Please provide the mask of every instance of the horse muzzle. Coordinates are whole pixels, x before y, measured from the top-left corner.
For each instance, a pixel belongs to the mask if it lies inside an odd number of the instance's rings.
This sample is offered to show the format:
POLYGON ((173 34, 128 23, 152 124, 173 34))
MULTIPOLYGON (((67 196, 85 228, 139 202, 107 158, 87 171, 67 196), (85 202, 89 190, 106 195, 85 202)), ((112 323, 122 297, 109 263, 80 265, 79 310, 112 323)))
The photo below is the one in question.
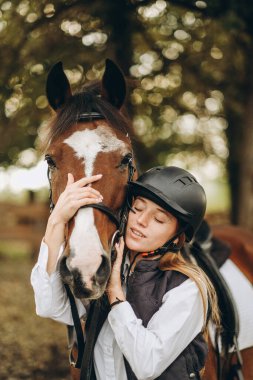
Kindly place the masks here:
POLYGON ((110 275, 111 267, 111 263, 109 258, 105 254, 101 254, 101 263, 98 268, 95 274, 87 276, 87 275, 84 276, 79 268, 70 268, 67 256, 63 256, 60 261, 59 265, 59 269, 60 273, 63 283, 69 285, 73 292, 76 298, 91 300, 100 298, 104 292, 110 275))

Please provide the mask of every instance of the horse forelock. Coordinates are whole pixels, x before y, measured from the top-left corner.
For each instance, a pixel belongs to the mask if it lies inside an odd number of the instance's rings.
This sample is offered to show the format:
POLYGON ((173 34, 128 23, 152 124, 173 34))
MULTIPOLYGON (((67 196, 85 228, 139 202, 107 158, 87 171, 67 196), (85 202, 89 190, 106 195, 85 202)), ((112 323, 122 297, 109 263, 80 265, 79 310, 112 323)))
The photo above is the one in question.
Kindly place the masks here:
POLYGON ((103 117, 113 129, 123 132, 126 134, 132 134, 132 129, 130 121, 123 113, 113 106, 99 94, 100 82, 92 85, 91 84, 84 86, 83 90, 70 97, 62 108, 56 113, 55 113, 48 126, 47 130, 47 134, 43 143, 44 148, 48 146, 66 132, 74 124, 78 122, 82 114, 88 114, 94 111, 100 113, 103 117))

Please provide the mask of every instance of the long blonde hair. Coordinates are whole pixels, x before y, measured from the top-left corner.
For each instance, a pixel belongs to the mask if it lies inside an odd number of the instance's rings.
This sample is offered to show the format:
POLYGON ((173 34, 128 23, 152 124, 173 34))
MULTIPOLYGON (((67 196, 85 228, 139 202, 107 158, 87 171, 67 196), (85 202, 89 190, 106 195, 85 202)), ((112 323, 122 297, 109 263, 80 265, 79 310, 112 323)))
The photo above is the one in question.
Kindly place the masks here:
MULTIPOLYGON (((208 301, 211 307, 210 312, 211 312, 210 316, 213 322, 219 327, 220 325, 220 315, 218 306, 217 297, 215 290, 209 278, 199 266, 194 263, 190 261, 185 260, 181 253, 171 253, 169 252, 163 256, 160 260, 160 269, 164 271, 167 270, 172 270, 177 271, 185 275, 194 281, 198 287, 200 292, 203 304, 204 316, 204 320, 207 321, 208 305, 208 301)), ((206 331, 206 322, 203 327, 203 331, 206 331)))

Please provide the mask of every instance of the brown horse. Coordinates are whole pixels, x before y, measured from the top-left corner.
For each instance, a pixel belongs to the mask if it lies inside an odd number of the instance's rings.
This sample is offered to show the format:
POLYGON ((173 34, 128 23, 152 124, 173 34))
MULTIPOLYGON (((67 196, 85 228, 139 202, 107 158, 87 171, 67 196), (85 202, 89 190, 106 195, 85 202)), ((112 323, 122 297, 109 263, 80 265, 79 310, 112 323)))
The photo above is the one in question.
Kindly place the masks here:
POLYGON ((46 144, 46 158, 48 163, 52 189, 52 202, 55 203, 66 185, 68 171, 73 173, 75 180, 88 176, 103 173, 102 179, 93 186, 103 194, 105 207, 103 211, 89 207, 80 209, 69 223, 66 232, 67 245, 60 264, 60 270, 63 281, 71 286, 76 297, 80 298, 93 299, 99 298, 104 292, 110 272, 111 265, 110 248, 112 237, 115 231, 115 220, 113 216, 119 213, 125 194, 125 189, 129 175, 129 164, 133 158, 131 143, 129 137, 129 126, 127 120, 119 111, 125 99, 126 87, 124 76, 115 64, 107 59, 106 69, 102 81, 101 88, 96 84, 86 87, 83 92, 72 95, 69 82, 63 71, 61 62, 55 65, 48 76, 47 85, 47 95, 49 103, 56 112, 55 117, 50 126, 48 138, 46 144))
MULTIPOLYGON (((101 83, 85 86, 82 92, 72 95, 69 82, 63 70, 61 62, 55 65, 48 76, 47 85, 47 95, 50 106, 56 111, 55 116, 50 125, 46 144, 46 158, 48 163, 52 194, 52 204, 56 203, 59 196, 66 186, 67 178, 67 173, 71 172, 76 180, 86 176, 102 173, 103 178, 92 186, 97 189, 103 194, 104 208, 100 209, 89 207, 80 209, 68 224, 65 235, 67 244, 60 262, 60 270, 63 281, 70 285, 77 298, 96 299, 103 294, 110 274, 111 266, 111 244, 117 225, 115 215, 120 212, 125 196, 126 183, 129 177, 129 164, 133 157, 131 142, 128 135, 130 131, 129 124, 127 120, 120 111, 126 95, 126 86, 124 76, 116 65, 111 61, 107 60, 104 74, 101 83)), ((221 227, 214 230, 216 234, 232 244, 232 259, 252 282, 253 276, 253 236, 230 226, 225 229, 221 227)), ((251 359, 253 348, 242 351, 244 363, 243 371, 245 380, 253 380, 253 363, 251 359)), ((204 375, 206 380, 217 380, 214 350, 211 346, 206 370, 204 375)), ((223 373, 223 379, 228 380, 227 373, 223 373)))
MULTIPOLYGON (((251 284, 253 284, 253 236, 251 232, 238 226, 230 225, 217 225, 212 227, 213 235, 227 243, 231 249, 231 253, 229 257, 232 261, 248 279, 251 284)), ((253 354, 253 347, 251 347, 240 351, 243 363, 242 371, 244 380, 249 380, 253 379, 253 364, 252 360, 253 354)), ((214 350, 210 344, 210 351, 206 366, 206 372, 205 370, 204 380, 215 380, 217 379, 214 368, 216 361, 214 350)), ((231 357, 226 364, 223 370, 223 380, 241 380, 237 377, 227 377, 231 366, 235 361, 235 356, 231 355, 231 357)), ((252 300, 248 301, 252 303, 252 300)))
MULTIPOLYGON (((216 225, 212 227, 212 235, 217 238, 226 243, 230 250, 229 258, 236 266, 244 276, 248 279, 248 283, 252 285, 253 279, 253 234, 249 231, 240 227, 232 225, 216 225)), ((251 347, 240 351, 243 364, 242 369, 242 373, 243 377, 231 376, 231 368, 236 362, 236 357, 235 353, 228 354, 227 357, 221 357, 221 362, 223 366, 222 371, 222 379, 227 380, 238 380, 242 379, 247 380, 253 379, 253 362, 252 364, 253 347, 251 347)), ((216 358, 214 350, 210 341, 209 342, 209 353, 203 378, 205 380, 217 380, 216 369, 216 358)), ((240 292, 240 297, 242 298, 246 296, 240 292)), ((252 299, 246 300, 246 302, 252 303, 252 299)), ((233 287, 240 286, 237 282, 233 287)), ((230 281, 237 280, 232 278, 230 281)), ((239 325, 240 328, 245 327, 239 325)))

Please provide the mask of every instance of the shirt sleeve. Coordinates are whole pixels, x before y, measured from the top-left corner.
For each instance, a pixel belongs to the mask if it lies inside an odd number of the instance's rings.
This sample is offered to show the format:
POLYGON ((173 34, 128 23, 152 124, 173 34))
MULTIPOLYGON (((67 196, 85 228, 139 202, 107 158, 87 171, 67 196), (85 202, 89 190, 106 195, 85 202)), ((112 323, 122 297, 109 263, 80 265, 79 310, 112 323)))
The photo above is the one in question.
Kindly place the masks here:
MULTIPOLYGON (((57 270, 50 275, 48 274, 46 270, 48 258, 48 247, 46 243, 42 241, 38 258, 38 260, 31 272, 31 282, 34 292, 36 310, 36 314, 42 317, 54 319, 55 320, 69 325, 73 325, 73 322, 70 305, 65 289, 61 280, 60 274, 57 270)), ((80 300, 76 299, 75 298, 78 311, 80 317, 86 314, 85 308, 80 300)), ((60 256, 65 246, 61 246, 58 258, 60 256)))
POLYGON ((113 307, 108 316, 109 322, 115 335, 115 338, 119 346, 121 351, 129 363, 138 380, 151 380, 157 378, 177 357, 201 331, 204 324, 204 315, 203 304, 200 292, 196 284, 191 279, 187 279, 184 283, 169 291, 164 295, 162 304, 158 311, 153 315, 146 328, 142 324, 142 320, 137 318, 130 304, 126 301, 113 307))

